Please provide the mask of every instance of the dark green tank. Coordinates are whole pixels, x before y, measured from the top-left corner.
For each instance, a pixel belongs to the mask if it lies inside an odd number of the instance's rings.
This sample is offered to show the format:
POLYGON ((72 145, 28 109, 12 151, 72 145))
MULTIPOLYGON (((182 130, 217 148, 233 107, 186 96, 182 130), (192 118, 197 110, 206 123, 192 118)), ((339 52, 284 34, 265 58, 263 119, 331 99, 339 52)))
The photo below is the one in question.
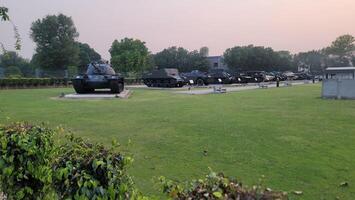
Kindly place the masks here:
POLYGON ((121 75, 116 73, 112 67, 108 63, 100 62, 93 63, 89 63, 86 74, 82 75, 79 75, 72 79, 73 86, 75 90, 78 94, 89 93, 93 92, 97 89, 110 89, 110 93, 121 93, 124 89, 124 79, 121 75))
POLYGON ((184 84, 184 79, 180 77, 179 72, 177 69, 171 68, 167 68, 163 69, 154 70, 151 72, 144 75, 143 75, 142 79, 145 85, 149 87, 162 87, 166 88, 177 87, 183 87, 185 83, 184 84))

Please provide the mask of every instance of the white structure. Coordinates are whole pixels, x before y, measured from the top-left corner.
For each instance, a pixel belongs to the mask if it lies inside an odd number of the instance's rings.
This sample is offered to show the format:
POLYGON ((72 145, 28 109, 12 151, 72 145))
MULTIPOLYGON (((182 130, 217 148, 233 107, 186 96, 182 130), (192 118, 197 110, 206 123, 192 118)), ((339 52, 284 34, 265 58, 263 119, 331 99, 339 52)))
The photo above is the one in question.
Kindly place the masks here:
POLYGON ((209 68, 212 69, 228 69, 228 66, 227 65, 223 63, 223 57, 221 56, 211 56, 207 57, 207 59, 209 63, 209 68))
POLYGON ((355 99, 355 67, 331 67, 326 69, 325 79, 323 80, 322 91, 322 97, 325 98, 349 99, 355 99))

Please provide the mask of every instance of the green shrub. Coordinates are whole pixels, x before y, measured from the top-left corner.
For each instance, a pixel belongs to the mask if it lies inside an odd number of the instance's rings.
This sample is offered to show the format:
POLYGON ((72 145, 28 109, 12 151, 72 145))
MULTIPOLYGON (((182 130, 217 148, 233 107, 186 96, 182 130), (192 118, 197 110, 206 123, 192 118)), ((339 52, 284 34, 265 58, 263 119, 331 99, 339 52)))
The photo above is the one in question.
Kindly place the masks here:
POLYGON ((61 199, 136 199, 141 198, 139 194, 136 190, 133 182, 130 176, 126 173, 126 168, 131 161, 131 157, 125 157, 113 149, 108 149, 101 145, 89 143, 80 138, 75 138, 71 135, 68 141, 60 147, 60 154, 54 164, 53 170, 55 171, 54 184, 56 190, 61 199))
POLYGON ((78 67, 74 66, 68 66, 67 71, 68 69, 68 77, 71 78, 77 75, 78 75, 78 67))
POLYGON ((0 139, 1 143, 0 156, 0 190, 6 195, 8 199, 43 199, 51 194, 52 170, 51 166, 55 151, 53 144, 53 131, 37 126, 33 126, 26 123, 18 123, 7 126, 0 126, 0 139))
POLYGON ((163 187, 163 192, 173 199, 179 200, 200 199, 214 200, 221 199, 227 199, 250 200, 287 200, 288 198, 286 193, 280 192, 274 192, 269 189, 264 189, 260 186, 256 186, 249 188, 244 187, 241 183, 227 177, 222 174, 217 174, 212 172, 204 179, 197 180, 189 183, 183 184, 167 180, 163 177, 160 178, 160 182, 162 183, 163 187))
POLYGON ((0 87, 28 87, 47 86, 66 85, 68 84, 68 80, 63 78, 6 78, 4 79, 0 79, 0 87))

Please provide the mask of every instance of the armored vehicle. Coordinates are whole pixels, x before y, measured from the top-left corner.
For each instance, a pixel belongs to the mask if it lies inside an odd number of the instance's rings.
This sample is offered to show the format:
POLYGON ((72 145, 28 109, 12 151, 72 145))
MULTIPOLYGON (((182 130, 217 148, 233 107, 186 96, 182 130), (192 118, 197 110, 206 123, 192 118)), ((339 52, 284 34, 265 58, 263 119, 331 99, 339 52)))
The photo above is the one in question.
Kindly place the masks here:
POLYGON ((212 77, 207 74, 207 73, 199 71, 200 70, 194 70, 188 73, 181 73, 181 77, 184 79, 187 84, 192 85, 196 85, 201 86, 210 84, 209 83, 209 78, 212 77))
POLYGON ((265 72, 265 81, 267 82, 276 81, 276 75, 271 72, 265 72))
POLYGON ((171 68, 167 68, 163 69, 160 69, 154 70, 149 73, 143 75, 142 79, 145 85, 149 87, 167 87, 165 88, 174 87, 183 87, 185 83, 183 78, 180 77, 179 72, 177 69, 171 68))
POLYGON ((261 71, 247 71, 246 73, 245 71, 245 75, 244 77, 248 83, 257 83, 264 82, 266 80, 266 76, 265 72, 261 71))
POLYGON ((237 72, 236 71, 233 75, 235 79, 235 83, 240 83, 238 84, 247 83, 247 79, 245 77, 247 76, 243 73, 237 72))
POLYGON ((275 77, 273 81, 277 81, 277 79, 280 81, 286 81, 287 79, 287 77, 284 73, 280 72, 274 72, 272 73, 276 76, 275 77))
POLYGON ((288 71, 287 71, 283 73, 287 80, 294 80, 296 76, 295 73, 288 71))
POLYGON ((209 80, 209 84, 230 84, 235 83, 235 77, 234 77, 229 73, 226 71, 222 69, 213 69, 215 70, 210 70, 208 74, 209 80))
POLYGON ((295 73, 295 78, 294 76, 293 80, 311 80, 315 77, 313 75, 306 73, 300 72, 302 73, 295 73))
POLYGON ((109 88, 112 93, 121 93, 124 89, 124 79, 121 75, 116 73, 112 67, 108 63, 100 62, 93 62, 88 65, 86 74, 76 76, 72 81, 75 91, 79 94, 94 92, 96 88, 97 89, 102 89, 109 88))

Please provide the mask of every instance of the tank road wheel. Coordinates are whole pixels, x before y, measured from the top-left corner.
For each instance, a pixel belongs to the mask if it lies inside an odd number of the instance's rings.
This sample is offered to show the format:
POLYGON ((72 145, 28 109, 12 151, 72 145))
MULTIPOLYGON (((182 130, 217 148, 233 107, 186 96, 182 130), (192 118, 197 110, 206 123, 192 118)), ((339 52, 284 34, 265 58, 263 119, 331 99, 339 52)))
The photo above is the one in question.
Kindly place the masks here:
POLYGON ((112 80, 110 83, 110 85, 111 93, 115 93, 118 94, 122 92, 124 88, 124 84, 119 82, 116 80, 112 80))
POLYGON ((120 83, 122 82, 118 83, 119 90, 119 94, 120 93, 124 91, 124 83, 120 83))
POLYGON ((148 80, 150 81, 146 81, 145 84, 147 87, 152 87, 153 83, 152 85, 152 81, 148 80))
POLYGON ((196 85, 199 86, 203 86, 204 85, 204 81, 201 79, 197 79, 196 81, 196 85))
POLYGON ((85 88, 84 81, 82 80, 74 80, 73 83, 74 91, 75 89, 76 93, 80 94, 84 94, 90 92, 85 88))
POLYGON ((185 85, 181 82, 177 82, 179 83, 176 83, 176 87, 179 87, 180 88, 184 86, 185 85))

